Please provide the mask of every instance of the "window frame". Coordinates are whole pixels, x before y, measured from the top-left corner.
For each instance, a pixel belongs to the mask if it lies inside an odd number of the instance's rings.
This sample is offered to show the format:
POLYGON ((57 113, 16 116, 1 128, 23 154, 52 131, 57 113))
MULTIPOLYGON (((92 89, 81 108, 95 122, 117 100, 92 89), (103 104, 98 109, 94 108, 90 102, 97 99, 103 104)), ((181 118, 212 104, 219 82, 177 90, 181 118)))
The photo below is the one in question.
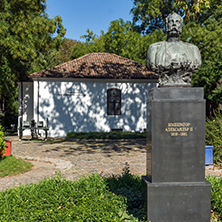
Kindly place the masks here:
POLYGON ((117 88, 109 88, 107 91, 107 115, 121 115, 121 90, 117 88), (110 97, 112 96, 112 92, 115 92, 115 96, 114 98, 110 97), (111 109, 111 113, 110 111, 111 109))

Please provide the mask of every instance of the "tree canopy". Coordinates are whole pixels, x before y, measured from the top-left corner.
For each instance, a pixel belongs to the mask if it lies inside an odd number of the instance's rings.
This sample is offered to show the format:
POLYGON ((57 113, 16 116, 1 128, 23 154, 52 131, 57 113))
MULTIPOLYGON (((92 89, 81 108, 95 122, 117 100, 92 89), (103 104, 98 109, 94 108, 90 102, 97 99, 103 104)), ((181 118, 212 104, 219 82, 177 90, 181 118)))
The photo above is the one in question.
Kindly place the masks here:
POLYGON ((205 21, 204 26, 193 24, 194 28, 187 28, 187 31, 191 32, 190 41, 198 46, 201 52, 202 60, 202 66, 198 72, 193 75, 193 86, 204 87, 205 93, 205 97, 215 103, 215 107, 222 103, 222 83, 221 85, 222 77, 222 6, 218 5, 214 10, 214 13, 205 21))
MULTIPOLYGON (((55 61, 57 64, 64 63, 70 61, 71 58, 72 60, 72 47, 78 43, 78 41, 71 39, 65 38, 63 41, 63 42, 60 47, 56 56, 55 57, 55 61)), ((50 67, 52 67, 51 65, 50 67)))
POLYGON ((165 20, 168 15, 173 11, 177 13, 183 17, 185 24, 190 21, 194 21, 200 23, 201 23, 211 15, 210 4, 209 0, 183 0, 185 1, 177 0, 172 1, 170 0, 132 0, 134 5, 130 12, 133 14, 133 23, 136 30, 137 31, 143 34, 149 34, 158 29, 165 29, 165 20))
POLYGON ((134 27, 132 23, 128 21, 124 22, 122 18, 118 20, 111 21, 110 25, 106 34, 102 30, 102 34, 100 36, 96 36, 91 30, 87 30, 87 34, 82 37, 87 40, 86 42, 77 44, 73 46, 73 58, 77 58, 86 54, 94 52, 103 52, 114 53, 121 56, 131 59, 137 62, 144 63, 145 65, 146 57, 146 52, 150 44, 151 44, 157 41, 162 41, 165 35, 162 30, 157 30, 151 35, 142 35, 134 30, 134 27))
POLYGON ((59 48, 62 43, 63 39, 62 39, 65 34, 65 30, 62 24, 62 19, 58 16, 52 19, 50 19, 46 13, 46 0, 1 0, 0 9, 0 100, 2 115, 6 112, 16 112, 17 107, 15 105, 17 98, 17 92, 16 82, 20 78, 27 75, 29 73, 40 69, 47 66, 49 54, 53 54, 59 48))

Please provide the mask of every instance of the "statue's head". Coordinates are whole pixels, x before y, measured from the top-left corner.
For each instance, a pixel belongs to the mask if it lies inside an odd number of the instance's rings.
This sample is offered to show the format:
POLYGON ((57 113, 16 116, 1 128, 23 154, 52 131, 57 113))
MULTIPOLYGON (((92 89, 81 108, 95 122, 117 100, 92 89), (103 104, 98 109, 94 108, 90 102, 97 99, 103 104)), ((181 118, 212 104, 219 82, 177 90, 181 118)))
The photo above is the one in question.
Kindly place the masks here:
POLYGON ((171 36, 175 36, 179 35, 182 31, 183 22, 183 18, 179 15, 177 13, 173 12, 174 13, 169 14, 166 19, 166 30, 168 35, 171 36))

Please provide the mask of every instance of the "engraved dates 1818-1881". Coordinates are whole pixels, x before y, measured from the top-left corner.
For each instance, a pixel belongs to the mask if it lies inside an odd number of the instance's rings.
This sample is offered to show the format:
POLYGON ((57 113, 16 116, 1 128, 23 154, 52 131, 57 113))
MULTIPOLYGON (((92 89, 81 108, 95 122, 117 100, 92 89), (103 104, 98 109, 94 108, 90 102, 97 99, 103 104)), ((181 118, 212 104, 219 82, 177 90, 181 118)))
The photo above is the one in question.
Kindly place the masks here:
POLYGON ((167 127, 165 128, 165 132, 169 132, 171 136, 188 136, 188 132, 193 132, 194 128, 190 125, 192 124, 188 122, 179 123, 181 122, 177 122, 173 123, 168 123, 167 127))

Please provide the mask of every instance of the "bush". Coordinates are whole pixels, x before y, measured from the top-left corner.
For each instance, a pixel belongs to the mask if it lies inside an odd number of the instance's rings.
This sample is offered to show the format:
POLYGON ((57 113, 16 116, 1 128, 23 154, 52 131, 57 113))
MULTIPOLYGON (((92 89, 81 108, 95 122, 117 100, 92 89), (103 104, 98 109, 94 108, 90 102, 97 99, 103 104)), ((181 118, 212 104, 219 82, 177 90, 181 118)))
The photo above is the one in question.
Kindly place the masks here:
MULTIPOLYGON (((129 170, 129 166, 127 163, 122 174, 118 176, 102 177, 97 174, 91 175, 88 177, 83 177, 76 181, 68 181, 62 177, 59 173, 51 179, 46 179, 38 183, 19 187, 4 191, 0 193, 0 221, 59 221, 138 221, 146 221, 145 216, 146 214, 144 206, 145 201, 143 193, 141 177, 131 174, 129 170)), ((207 179, 212 185, 212 189, 211 193, 212 197, 212 214, 217 220, 212 221, 219 221, 222 210, 222 178, 207 177, 207 179)))
POLYGON ((78 139, 133 139, 142 138, 146 138, 146 132, 141 133, 139 132, 128 132, 115 131, 111 132, 79 132, 81 133, 70 132, 67 134, 67 138, 78 139))
POLYGON ((110 191, 115 193, 116 195, 120 195, 126 197, 127 203, 127 209, 129 213, 136 217, 140 220, 146 220, 145 203, 146 201, 142 184, 142 178, 138 176, 131 174, 129 169, 129 165, 130 164, 126 163, 122 175, 113 175, 109 177, 104 178, 109 187, 110 191))
POLYGON ((6 141, 4 139, 4 132, 2 131, 2 127, 0 124, 0 159, 2 156, 2 154, 5 154, 6 148, 6 141))
POLYGON ((216 112, 214 117, 211 119, 207 119, 206 124, 206 144, 208 145, 212 145, 215 147, 213 148, 214 154, 214 163, 217 164, 221 163, 222 157, 222 116, 220 112, 216 112))
POLYGON ((215 215, 213 216, 219 220, 217 221, 219 221, 222 215, 222 178, 211 177, 207 177, 207 179, 211 184, 211 207, 212 215, 215 215))
POLYGON ((115 195, 115 194, 107 190, 107 186, 103 179, 97 174, 89 176, 88 178, 84 177, 77 181, 68 181, 57 174, 55 178, 45 180, 37 184, 33 184, 8 190, 0 193, 0 221, 113 221, 137 221, 137 219, 131 216, 126 213, 126 201, 124 197, 115 195))

